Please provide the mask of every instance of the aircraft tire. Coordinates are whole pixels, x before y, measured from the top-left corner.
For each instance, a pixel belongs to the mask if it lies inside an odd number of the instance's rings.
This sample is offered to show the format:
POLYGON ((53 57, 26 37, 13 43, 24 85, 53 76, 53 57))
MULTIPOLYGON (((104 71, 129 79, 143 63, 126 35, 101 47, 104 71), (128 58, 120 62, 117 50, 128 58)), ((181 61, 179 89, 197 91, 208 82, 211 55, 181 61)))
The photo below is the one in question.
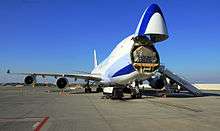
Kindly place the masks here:
POLYGON ((85 88, 85 93, 91 93, 91 88, 85 88))
POLYGON ((123 90, 120 88, 114 88, 113 91, 112 95, 112 99, 121 99, 123 96, 123 90))
POLYGON ((101 87, 97 87, 99 88, 96 88, 96 92, 99 92, 97 93, 102 92, 103 92, 103 89, 101 87))

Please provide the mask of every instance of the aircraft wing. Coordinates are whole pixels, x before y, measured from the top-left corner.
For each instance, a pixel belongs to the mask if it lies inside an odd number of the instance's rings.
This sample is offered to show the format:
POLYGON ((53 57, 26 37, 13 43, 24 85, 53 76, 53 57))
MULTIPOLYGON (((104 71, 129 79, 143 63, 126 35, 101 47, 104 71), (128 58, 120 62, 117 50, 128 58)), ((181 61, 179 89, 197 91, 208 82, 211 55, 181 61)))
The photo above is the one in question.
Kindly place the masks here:
POLYGON ((82 73, 69 73, 71 74, 63 73, 64 74, 60 73, 11 73, 9 69, 7 72, 9 74, 23 75, 38 76, 42 76, 43 78, 47 76, 58 78, 56 77, 66 77, 78 79, 92 80, 95 81, 101 81, 101 76, 98 74, 82 73))

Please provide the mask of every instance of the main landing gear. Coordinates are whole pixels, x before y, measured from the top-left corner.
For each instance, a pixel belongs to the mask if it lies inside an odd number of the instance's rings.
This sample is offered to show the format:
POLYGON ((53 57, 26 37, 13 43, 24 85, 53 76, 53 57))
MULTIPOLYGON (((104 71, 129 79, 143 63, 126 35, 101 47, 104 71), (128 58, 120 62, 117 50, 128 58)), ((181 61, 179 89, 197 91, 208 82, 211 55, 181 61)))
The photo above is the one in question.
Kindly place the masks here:
POLYGON ((85 89, 85 93, 91 93, 92 91, 91 87, 90 89, 89 81, 87 81, 85 89))
POLYGON ((103 91, 102 87, 98 85, 97 89, 96 87, 96 92, 99 93, 99 92, 103 92, 103 91))
MULTIPOLYGON (((85 93, 92 93, 92 90, 90 86, 89 81, 85 81, 87 82, 85 88, 85 93)), ((102 87, 100 86, 99 85, 96 89, 97 94, 98 93, 103 91, 102 87)), ((90 84, 93 85, 95 83, 90 84)))
POLYGON ((120 99, 124 96, 123 93, 123 89, 121 88, 113 88, 112 99, 120 99))

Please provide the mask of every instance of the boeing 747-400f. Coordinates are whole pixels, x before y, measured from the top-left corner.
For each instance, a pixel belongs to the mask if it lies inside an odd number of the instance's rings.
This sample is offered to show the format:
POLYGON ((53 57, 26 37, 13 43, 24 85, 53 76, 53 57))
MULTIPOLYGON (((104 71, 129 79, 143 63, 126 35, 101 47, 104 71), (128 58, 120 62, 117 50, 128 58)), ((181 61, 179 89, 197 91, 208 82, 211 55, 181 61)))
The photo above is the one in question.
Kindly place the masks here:
POLYGON ((161 89, 167 86, 165 85, 176 83, 183 86, 190 83, 187 83, 170 72, 165 72, 168 75, 164 75, 164 71, 161 71, 161 68, 159 55, 155 47, 155 43, 163 41, 168 38, 168 33, 164 16, 161 10, 158 5, 152 4, 145 10, 141 18, 134 34, 132 34, 120 42, 106 59, 99 64, 97 64, 96 53, 94 50, 94 69, 89 73, 72 73, 68 74, 50 73, 13 73, 16 74, 27 75, 24 80, 25 84, 31 84, 35 82, 38 75, 43 77, 50 76, 57 78, 56 85, 61 89, 65 88, 68 84, 68 78, 79 79, 83 79, 87 82, 87 86, 85 88, 85 92, 91 92, 90 83, 94 83, 98 86, 97 90, 104 88, 103 93, 106 94, 111 94, 113 98, 119 98, 123 97, 123 89, 125 88, 130 89, 131 95, 134 98, 140 98, 142 94, 138 86, 144 82, 142 81, 148 80, 149 84, 152 88, 161 89), (168 84, 167 78, 171 79, 168 84))

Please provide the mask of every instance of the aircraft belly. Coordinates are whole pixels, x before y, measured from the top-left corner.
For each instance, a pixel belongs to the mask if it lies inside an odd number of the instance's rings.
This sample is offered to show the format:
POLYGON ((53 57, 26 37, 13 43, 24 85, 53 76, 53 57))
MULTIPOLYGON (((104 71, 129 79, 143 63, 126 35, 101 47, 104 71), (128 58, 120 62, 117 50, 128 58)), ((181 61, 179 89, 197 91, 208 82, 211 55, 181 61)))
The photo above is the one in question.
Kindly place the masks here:
POLYGON ((128 74, 122 75, 115 77, 114 77, 110 80, 114 83, 121 84, 125 84, 132 83, 135 79, 144 80, 152 76, 154 74, 150 73, 146 74, 141 74, 137 71, 133 71, 135 72, 132 72, 128 74))

